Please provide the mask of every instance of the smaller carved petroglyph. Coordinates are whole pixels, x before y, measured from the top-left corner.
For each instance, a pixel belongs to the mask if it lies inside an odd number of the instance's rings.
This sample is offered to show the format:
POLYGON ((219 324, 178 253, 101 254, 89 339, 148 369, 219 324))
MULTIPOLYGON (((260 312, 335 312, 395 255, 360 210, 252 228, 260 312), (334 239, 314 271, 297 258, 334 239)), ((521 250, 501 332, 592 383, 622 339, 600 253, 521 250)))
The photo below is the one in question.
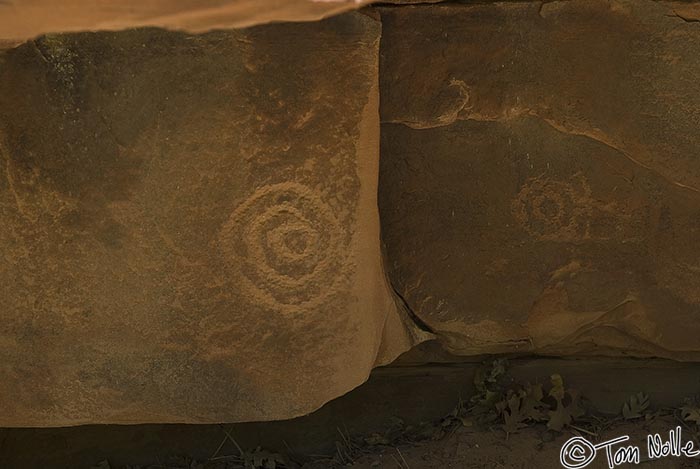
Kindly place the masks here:
POLYGON ((528 179, 522 187, 512 204, 512 213, 526 231, 538 240, 566 242, 577 242, 589 240, 606 240, 615 239, 629 241, 636 240, 645 235, 645 218, 649 210, 649 206, 634 206, 621 199, 610 199, 609 195, 593 196, 593 192, 583 173, 576 173, 568 180, 559 180, 541 176, 528 179))
POLYGON ((589 234, 590 222, 592 215, 592 207, 590 203, 590 189, 582 175, 578 175, 571 182, 544 178, 530 178, 522 187, 512 205, 513 214, 529 234, 541 240, 566 241, 574 241, 587 238, 589 234))

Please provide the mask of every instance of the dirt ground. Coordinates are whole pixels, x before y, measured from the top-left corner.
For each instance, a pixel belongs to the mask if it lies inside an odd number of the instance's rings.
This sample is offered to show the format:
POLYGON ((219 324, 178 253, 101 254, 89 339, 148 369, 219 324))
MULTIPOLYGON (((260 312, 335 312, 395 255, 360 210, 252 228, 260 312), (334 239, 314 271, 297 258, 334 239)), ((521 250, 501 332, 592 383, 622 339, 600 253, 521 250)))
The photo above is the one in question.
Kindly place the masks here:
MULTIPOLYGON (((431 441, 414 445, 383 448, 376 453, 363 456, 354 463, 353 467, 365 469, 380 467, 384 468, 415 469, 449 468, 470 469, 492 468, 497 469, 531 469, 562 468, 559 458, 561 447, 572 437, 581 435, 594 444, 626 435, 630 436, 630 440, 622 445, 634 445, 640 448, 640 466, 646 469, 696 468, 700 467, 700 460, 673 456, 652 460, 648 460, 646 435, 659 433, 664 440, 668 440, 668 432, 680 424, 672 415, 649 422, 621 422, 610 426, 595 436, 572 430, 557 434, 547 431, 543 425, 527 428, 518 433, 507 437, 502 431, 474 431, 467 428, 459 428, 451 435, 439 441, 431 441)), ((608 468, 605 451, 601 449, 587 468, 608 468)), ((684 443, 692 438, 688 428, 683 427, 681 434, 684 443)), ((624 464, 616 467, 637 467, 637 464, 624 464)))
MULTIPOLYGON (((478 429, 461 426, 447 430, 442 438, 413 442, 404 441, 382 445, 377 434, 337 437, 337 452, 326 459, 320 455, 284 454, 269 452, 263 449, 242 451, 255 466, 246 465, 235 445, 224 437, 220 445, 209 437, 197 442, 200 452, 199 456, 180 454, 171 447, 172 457, 141 456, 138 465, 113 463, 106 459, 100 460, 95 453, 75 457, 72 463, 53 464, 44 458, 18 460, 0 458, 0 466, 4 469, 52 469, 56 468, 87 469, 335 469, 343 467, 362 469, 388 468, 395 469, 434 469, 441 468, 478 469, 484 468, 505 469, 536 469, 563 468, 559 458, 562 447, 573 437, 582 436, 594 445, 627 435, 630 441, 613 446, 614 450, 629 445, 640 447, 639 464, 621 464, 614 467, 651 469, 700 468, 700 459, 671 455, 649 461, 647 446, 647 435, 659 434, 663 442, 669 441, 669 431, 681 427, 680 439, 682 447, 692 440, 697 449, 697 427, 686 424, 671 414, 646 420, 642 418, 632 421, 602 420, 595 424, 588 422, 560 433, 549 431, 543 423, 527 427, 514 434, 507 435, 497 426, 490 429, 478 429), (212 457, 201 457, 202 452, 212 457)), ((118 442, 119 452, 137 454, 143 451, 147 438, 158 439, 151 433, 118 442)), ((588 467, 595 469, 608 468, 605 451, 601 449, 588 467)), ((51 448, 40 438, 35 441, 34 452, 52 452, 51 448)), ((182 439, 182 448, 189 446, 188 453, 194 453, 192 443, 182 439)), ((83 442, 73 440, 72 445, 80 446, 83 442)), ((106 449, 109 442, 101 441, 106 449)), ((3 452, 0 440, 0 457, 3 452)))
MULTIPOLYGON (((628 436, 630 440, 611 446, 613 456, 620 447, 637 447, 639 451, 638 462, 609 464, 605 449, 598 449, 590 463, 584 466, 577 466, 569 460, 569 468, 584 467, 599 469, 616 467, 627 468, 636 467, 666 469, 685 468, 700 468, 700 459, 675 454, 649 459, 648 436, 659 435, 661 445, 670 440, 669 431, 680 428, 678 449, 691 442, 697 449, 697 430, 672 415, 666 415, 648 420, 642 418, 635 421, 601 420, 597 426, 589 424, 559 432, 552 432, 543 425, 530 426, 514 434, 507 435, 497 428, 476 430, 472 428, 462 427, 451 429, 441 439, 391 445, 371 445, 355 446, 355 441, 371 442, 377 435, 361 438, 350 438, 340 435, 337 452, 332 459, 313 458, 305 463, 297 463, 283 455, 276 454, 259 449, 252 453, 248 452, 248 466, 238 457, 219 456, 203 462, 180 463, 151 465, 148 469, 164 468, 181 469, 276 469, 280 468, 323 469, 337 469, 343 467, 362 469, 388 468, 395 469, 436 469, 441 468, 478 469, 486 468, 501 469, 542 469, 567 467, 560 462, 560 452, 570 439, 581 436, 593 445, 628 436)), ((93 469, 107 469, 111 466, 104 464, 93 469)), ((137 469, 132 466, 127 469, 137 469)))
MULTIPOLYGON (((458 468, 537 469, 561 468, 560 449, 573 437, 585 437, 593 446, 628 434, 630 440, 613 447, 638 446, 640 468, 700 468, 700 459, 671 455, 651 461, 648 457, 646 436, 658 434, 663 443, 669 439, 669 432, 680 426, 682 446, 700 436, 700 400, 688 400, 697 390, 698 367, 656 361, 513 359, 496 380, 486 380, 492 390, 519 389, 520 383, 543 383, 546 394, 540 398, 545 404, 552 391, 548 379, 555 371, 563 375, 566 386, 579 390, 591 408, 560 432, 548 429, 546 420, 516 422, 520 427, 516 433, 505 434, 503 416, 486 424, 478 421, 480 413, 466 410, 485 381, 483 370, 496 370, 495 362, 389 367, 377 370, 366 384, 308 416, 287 421, 221 425, 98 425, 58 428, 0 428, 0 469, 252 469, 336 469, 342 467, 408 469, 458 468), (649 398, 638 408, 640 416, 624 418, 623 405, 640 390, 649 398), (683 421, 681 409, 692 410, 683 421)), ((608 468, 604 448, 586 468, 608 468)), ((634 463, 615 467, 638 467, 634 463)))

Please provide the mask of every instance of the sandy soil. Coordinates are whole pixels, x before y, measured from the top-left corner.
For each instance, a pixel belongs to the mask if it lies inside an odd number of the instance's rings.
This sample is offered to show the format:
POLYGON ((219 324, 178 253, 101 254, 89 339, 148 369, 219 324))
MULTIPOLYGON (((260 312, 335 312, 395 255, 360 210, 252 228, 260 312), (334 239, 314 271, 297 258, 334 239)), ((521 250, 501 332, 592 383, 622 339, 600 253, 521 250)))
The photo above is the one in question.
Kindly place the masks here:
MULTIPOLYGON (((629 441, 612 447, 616 449, 622 446, 638 446, 640 450, 640 464, 624 464, 616 467, 635 467, 668 469, 673 468, 700 468, 700 460, 673 456, 652 460, 648 460, 647 435, 657 433, 666 442, 669 437, 669 431, 681 424, 671 415, 648 422, 643 420, 613 424, 596 435, 590 435, 573 430, 557 434, 547 431, 544 426, 529 427, 516 434, 507 437, 502 431, 474 431, 468 428, 459 428, 451 435, 439 441, 431 441, 410 446, 386 447, 373 454, 366 455, 358 459, 353 467, 369 469, 379 467, 407 469, 457 468, 464 469, 491 468, 498 469, 517 469, 562 468, 559 458, 561 448, 570 438, 580 435, 595 444, 626 435, 630 437, 629 441)), ((608 468, 605 451, 601 448, 588 468, 608 468)), ((682 427, 681 438, 684 444, 693 438, 690 427, 682 427)))

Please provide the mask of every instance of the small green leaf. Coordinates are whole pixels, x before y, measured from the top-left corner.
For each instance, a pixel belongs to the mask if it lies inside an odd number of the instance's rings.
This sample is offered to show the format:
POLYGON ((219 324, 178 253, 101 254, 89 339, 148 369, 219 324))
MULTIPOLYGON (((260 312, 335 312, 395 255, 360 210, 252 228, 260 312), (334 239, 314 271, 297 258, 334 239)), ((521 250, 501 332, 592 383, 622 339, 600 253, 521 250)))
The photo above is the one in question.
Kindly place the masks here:
POLYGON ((506 400, 506 407, 502 413, 504 420, 503 428, 508 433, 515 433, 521 428, 525 426, 523 422, 526 418, 521 414, 521 397, 517 394, 513 394, 506 400))
POLYGON ((464 428, 465 427, 471 427, 473 426, 473 422, 472 419, 463 417, 461 417, 460 420, 464 428))
POLYGON ((556 409, 552 411, 549 411, 549 420, 547 424, 548 428, 556 431, 560 431, 566 426, 570 424, 572 420, 572 417, 565 407, 558 405, 556 409))
POLYGON ((550 379, 551 379, 552 388, 549 393, 549 395, 557 400, 563 400, 565 395, 565 390, 563 381, 562 377, 558 374, 553 374, 550 379))
POLYGON ((554 397, 556 401, 556 408, 548 412, 549 418, 547 425, 552 430, 560 431, 565 427, 571 424, 573 420, 584 415, 585 411, 580 404, 578 392, 574 390, 564 390, 563 385, 563 381, 558 375, 554 375, 552 381, 555 388, 561 385, 561 389, 553 390, 550 391, 550 396, 554 397), (554 376, 559 377, 555 380, 554 376), (568 399, 564 398, 568 395, 568 399))
POLYGON ((544 394, 541 384, 531 385, 527 384, 521 393, 522 402, 521 405, 521 412, 526 419, 537 422, 544 420, 545 416, 545 411, 548 406, 543 402, 544 394))
POLYGON ((700 425, 700 408, 692 406, 685 406, 681 408, 681 413, 683 420, 693 422, 700 425))
POLYGON ((643 417, 645 412, 649 406, 649 397, 641 392, 631 396, 627 402, 623 406, 622 411, 623 417, 627 420, 629 420, 643 417))

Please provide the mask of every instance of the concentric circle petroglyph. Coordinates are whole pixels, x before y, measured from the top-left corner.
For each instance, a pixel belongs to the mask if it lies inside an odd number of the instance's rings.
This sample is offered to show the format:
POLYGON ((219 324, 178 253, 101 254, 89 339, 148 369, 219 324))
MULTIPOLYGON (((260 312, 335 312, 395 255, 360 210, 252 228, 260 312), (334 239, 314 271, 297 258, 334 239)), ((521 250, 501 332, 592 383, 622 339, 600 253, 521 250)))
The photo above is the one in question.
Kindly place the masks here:
POLYGON ((241 292, 252 302, 282 312, 296 312, 313 308, 323 303, 334 291, 334 283, 342 272, 346 248, 344 244, 342 227, 333 210, 313 189, 297 182, 285 182, 261 187, 236 208, 222 229, 219 241, 228 265, 233 269, 241 292))

